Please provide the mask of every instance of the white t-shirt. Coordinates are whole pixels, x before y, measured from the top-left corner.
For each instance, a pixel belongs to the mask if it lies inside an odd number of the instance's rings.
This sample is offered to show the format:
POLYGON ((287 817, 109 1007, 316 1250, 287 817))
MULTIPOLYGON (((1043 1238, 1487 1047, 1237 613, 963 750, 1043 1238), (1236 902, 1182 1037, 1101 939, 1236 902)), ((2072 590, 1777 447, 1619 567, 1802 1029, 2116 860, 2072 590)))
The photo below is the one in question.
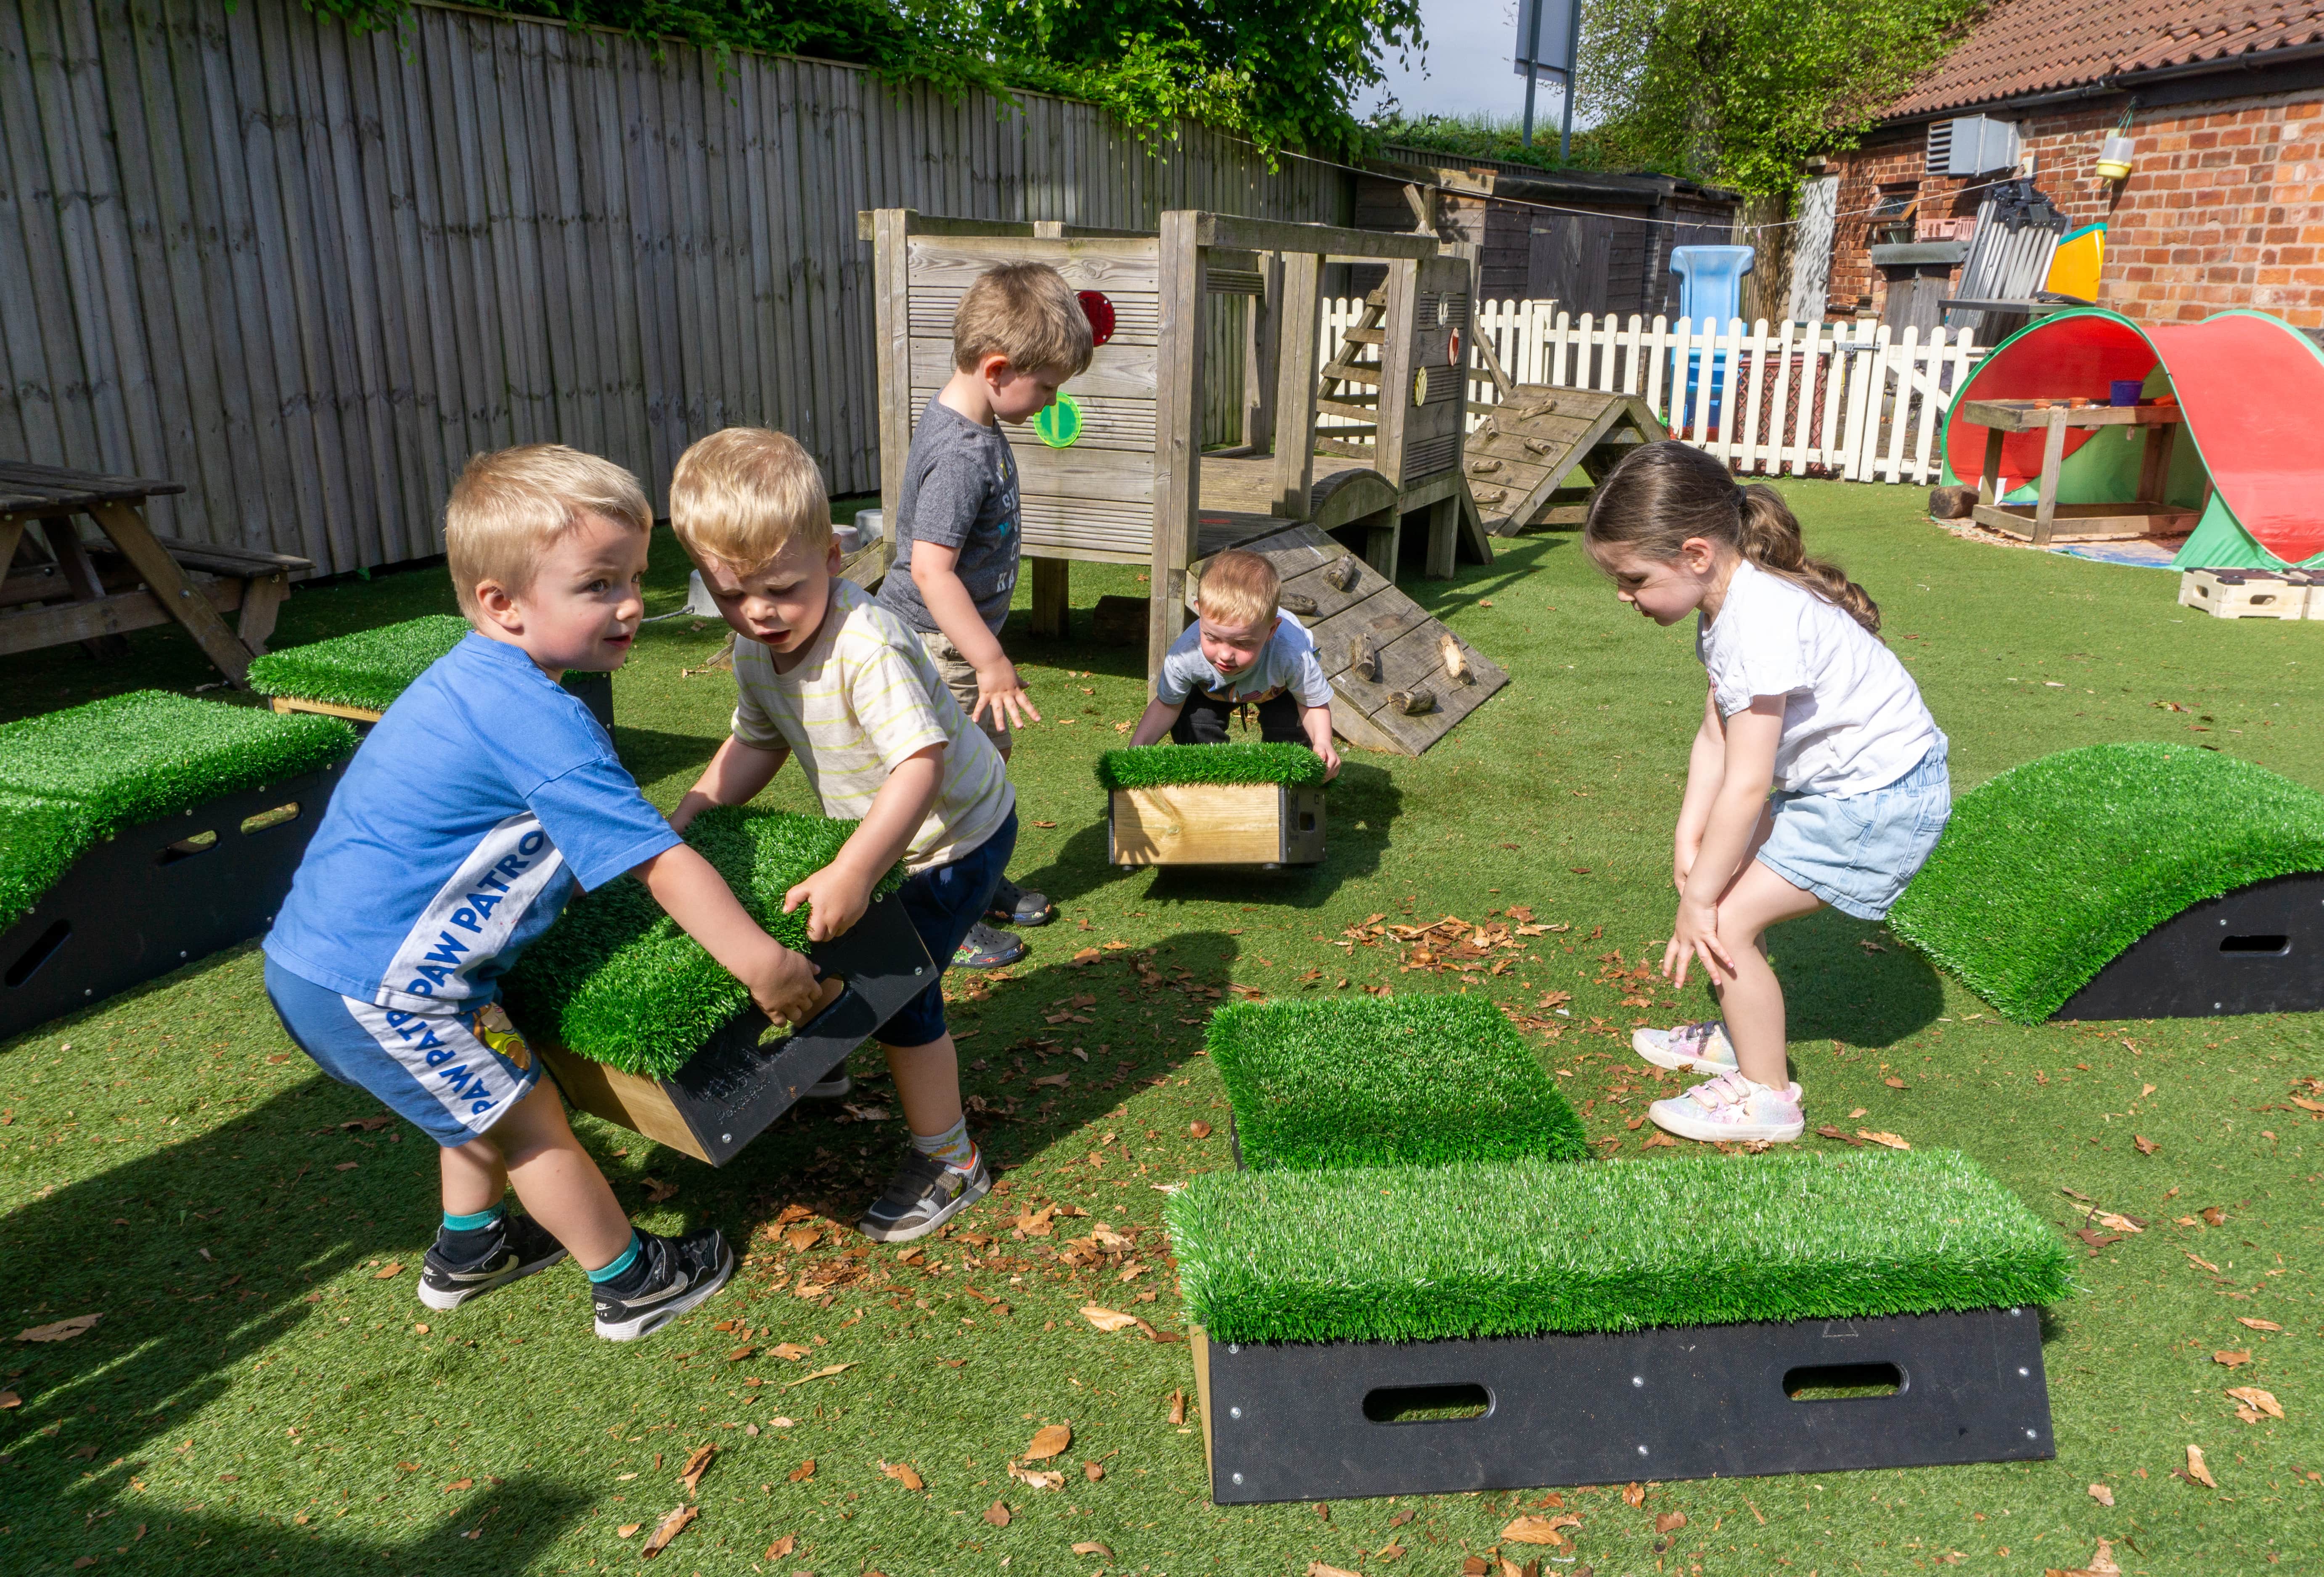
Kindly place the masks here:
POLYGON ((1755 696, 1786 697, 1775 767, 1775 788, 1842 796, 1870 791, 1895 782, 1944 740, 1911 676, 1895 655, 1842 608, 1746 560, 1738 563, 1715 620, 1704 614, 1698 622, 1698 650, 1722 718, 1748 709, 1755 696))
POLYGON ((1229 681, 1201 653, 1199 624, 1188 626, 1174 642, 1166 656, 1157 683, 1157 696, 1167 705, 1182 706, 1195 689, 1218 699, 1261 703, 1287 689, 1305 706, 1327 706, 1333 697, 1330 683, 1322 671, 1312 636, 1293 614, 1279 611, 1277 626, 1254 662, 1229 681))

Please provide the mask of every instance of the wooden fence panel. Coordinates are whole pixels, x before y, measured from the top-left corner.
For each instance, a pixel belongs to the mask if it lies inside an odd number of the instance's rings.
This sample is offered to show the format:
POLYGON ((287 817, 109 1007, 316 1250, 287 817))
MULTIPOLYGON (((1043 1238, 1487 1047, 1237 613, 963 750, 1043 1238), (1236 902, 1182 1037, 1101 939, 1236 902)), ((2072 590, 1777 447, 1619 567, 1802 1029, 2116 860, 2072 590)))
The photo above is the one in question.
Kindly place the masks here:
MULTIPOLYGON (((396 32, 355 33, 290 0, 22 0, 0 9, 0 455, 90 469, 171 477, 189 490, 152 506, 156 528, 191 538, 305 554, 328 573, 404 560, 439 550, 441 498, 470 453, 517 442, 558 440, 604 454, 638 472, 659 506, 673 461, 693 438, 733 422, 780 426, 807 445, 836 494, 877 490, 879 464, 870 246, 855 239, 858 211, 895 205, 964 217, 1152 229, 1169 207, 1345 224, 1353 200, 1343 173, 1295 159, 1271 170, 1244 142, 1203 126, 1143 140, 1092 106, 1043 97, 945 96, 827 62, 649 48, 618 33, 421 4, 396 32)), ((1240 441, 1247 297, 1217 297, 1206 312, 1205 439, 1240 441)))

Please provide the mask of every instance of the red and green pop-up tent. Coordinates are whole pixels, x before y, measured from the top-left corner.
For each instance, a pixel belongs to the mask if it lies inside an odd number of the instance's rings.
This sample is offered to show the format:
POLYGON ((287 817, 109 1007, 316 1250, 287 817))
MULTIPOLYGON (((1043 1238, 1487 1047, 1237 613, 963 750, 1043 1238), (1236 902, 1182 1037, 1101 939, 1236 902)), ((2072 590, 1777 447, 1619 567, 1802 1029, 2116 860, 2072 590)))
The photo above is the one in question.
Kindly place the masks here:
MULTIPOLYGON (((2324 453, 2316 428, 2324 418, 2324 351, 2290 324, 2265 313, 2238 308, 2192 324, 2144 325, 2103 309, 2076 309, 2038 320, 2000 345, 1979 364, 1953 400, 1952 411, 1966 399, 2087 398, 2103 403, 2115 380, 2141 379, 2147 395, 2172 392, 2184 412, 2184 441, 2175 446, 2169 502, 2196 503, 2207 474, 2213 490, 2203 514, 2173 563, 2179 567, 2324 567, 2324 453)), ((2133 496, 2142 441, 2135 428, 2070 429, 2059 491, 2061 502, 2102 502, 2133 496)), ((1982 465, 1987 429, 1948 414, 1943 447, 1947 481, 1976 481, 1982 465)), ((2003 445, 2004 484, 2018 488, 2039 473, 2043 433, 2010 434, 2003 445)))

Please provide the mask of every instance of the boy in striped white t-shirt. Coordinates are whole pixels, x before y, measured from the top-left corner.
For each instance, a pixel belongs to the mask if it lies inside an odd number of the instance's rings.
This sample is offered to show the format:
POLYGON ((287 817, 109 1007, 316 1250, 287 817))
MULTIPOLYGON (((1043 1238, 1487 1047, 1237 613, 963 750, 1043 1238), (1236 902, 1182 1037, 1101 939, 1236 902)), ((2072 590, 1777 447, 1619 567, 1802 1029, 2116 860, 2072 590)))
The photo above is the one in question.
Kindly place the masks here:
MULTIPOLYGON (((878 879, 901 858, 908 877, 899 896, 941 974, 999 885, 1018 835, 1014 793, 996 747, 964 714, 919 638, 893 613, 839 576, 824 482, 812 458, 785 434, 736 427, 699 440, 678 460, 670 488, 671 523, 733 630, 739 695, 730 735, 669 818, 680 831, 705 807, 747 803, 796 752, 825 815, 862 822, 832 862, 789 890, 786 908, 811 902, 809 937, 818 942, 844 932, 863 916, 878 879)), ((992 1178, 964 1126, 954 1042, 946 1027, 939 981, 875 1031, 887 1056, 916 1152, 857 1224, 872 1240, 900 1242, 926 1235, 990 1189, 992 1178)), ((844 1093, 843 1081, 817 1093, 844 1093)))

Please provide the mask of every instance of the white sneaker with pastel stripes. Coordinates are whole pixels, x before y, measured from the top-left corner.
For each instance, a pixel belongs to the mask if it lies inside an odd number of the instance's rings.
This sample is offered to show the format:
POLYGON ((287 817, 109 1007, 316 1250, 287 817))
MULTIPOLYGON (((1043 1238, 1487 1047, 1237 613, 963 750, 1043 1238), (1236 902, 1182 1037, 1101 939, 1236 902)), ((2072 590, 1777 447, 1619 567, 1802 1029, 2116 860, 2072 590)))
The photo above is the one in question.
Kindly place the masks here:
POLYGON ((1756 1141, 1787 1142, 1798 1139, 1804 1131, 1802 1087, 1794 1081, 1779 1090, 1752 1082, 1738 1070, 1726 1073, 1676 1096, 1651 1103, 1646 1114, 1656 1126, 1679 1137, 1708 1143, 1756 1141))
POLYGON ((1635 1028, 1632 1037, 1633 1050, 1649 1064, 1667 1069, 1717 1074, 1735 1070, 1738 1062, 1721 1022, 1710 1021, 1681 1025, 1666 1030, 1646 1028, 1635 1028))

